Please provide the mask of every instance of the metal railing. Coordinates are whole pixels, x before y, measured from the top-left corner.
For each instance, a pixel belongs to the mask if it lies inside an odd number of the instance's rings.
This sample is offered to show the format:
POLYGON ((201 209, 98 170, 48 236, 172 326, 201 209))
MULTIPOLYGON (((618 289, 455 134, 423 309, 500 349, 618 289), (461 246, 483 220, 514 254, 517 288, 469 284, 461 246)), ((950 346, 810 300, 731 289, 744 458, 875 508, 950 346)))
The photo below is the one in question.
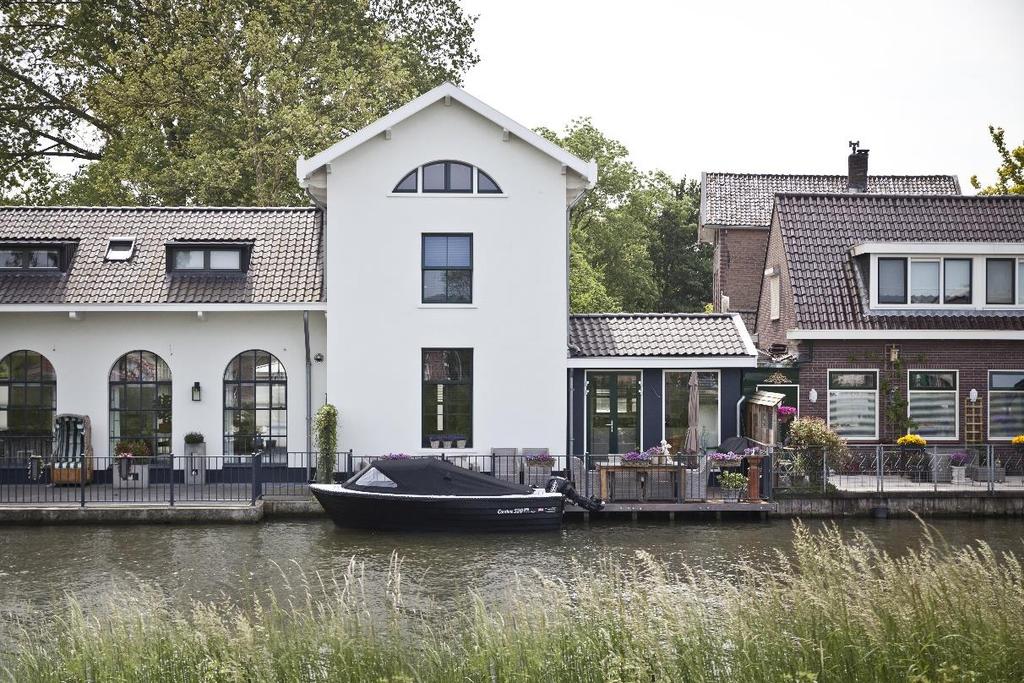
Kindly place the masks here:
POLYGON ((857 493, 911 492, 971 492, 1024 491, 1024 454, 1014 446, 988 444, 966 445, 931 445, 923 447, 903 447, 892 444, 862 446, 849 446, 841 451, 816 448, 776 448, 772 472, 772 486, 778 495, 816 495, 842 492, 857 493))

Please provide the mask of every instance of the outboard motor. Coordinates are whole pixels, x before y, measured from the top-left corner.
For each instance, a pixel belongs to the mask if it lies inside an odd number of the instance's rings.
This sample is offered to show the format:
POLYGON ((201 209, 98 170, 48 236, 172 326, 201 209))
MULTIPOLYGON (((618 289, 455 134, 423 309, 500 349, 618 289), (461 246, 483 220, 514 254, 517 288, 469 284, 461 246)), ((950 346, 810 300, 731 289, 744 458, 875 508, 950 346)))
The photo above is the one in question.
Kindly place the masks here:
POLYGON ((554 476, 550 478, 545 486, 545 490, 550 493, 560 493, 571 502, 586 510, 595 512, 600 511, 604 508, 605 502, 594 496, 588 498, 580 495, 574 488, 569 480, 563 477, 554 476))

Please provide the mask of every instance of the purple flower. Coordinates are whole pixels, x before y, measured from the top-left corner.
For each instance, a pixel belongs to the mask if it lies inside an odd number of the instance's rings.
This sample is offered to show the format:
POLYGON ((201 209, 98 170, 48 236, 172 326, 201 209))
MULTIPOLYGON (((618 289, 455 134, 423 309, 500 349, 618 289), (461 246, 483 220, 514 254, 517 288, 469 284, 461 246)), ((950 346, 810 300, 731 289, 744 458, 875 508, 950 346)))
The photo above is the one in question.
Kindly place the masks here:
POLYGON ((401 460, 410 459, 410 455, 403 453, 389 453, 380 457, 381 459, 390 460, 401 460))
POLYGON ((778 416, 791 416, 796 414, 797 410, 795 407, 790 406, 780 405, 777 410, 778 416))
POLYGON ((528 463, 541 464, 552 463, 554 460, 552 456, 547 452, 540 452, 536 453, 531 453, 524 455, 524 460, 528 463))
POLYGON ((632 451, 622 455, 622 460, 625 462, 645 462, 650 461, 652 456, 649 451, 642 452, 632 451))
POLYGON ((741 460, 742 456, 731 451, 726 453, 718 452, 713 453, 708 456, 709 459, 715 462, 732 462, 741 460))
POLYGON ((972 456, 968 453, 964 451, 955 452, 950 455, 950 463, 954 466, 964 466, 972 460, 972 456))

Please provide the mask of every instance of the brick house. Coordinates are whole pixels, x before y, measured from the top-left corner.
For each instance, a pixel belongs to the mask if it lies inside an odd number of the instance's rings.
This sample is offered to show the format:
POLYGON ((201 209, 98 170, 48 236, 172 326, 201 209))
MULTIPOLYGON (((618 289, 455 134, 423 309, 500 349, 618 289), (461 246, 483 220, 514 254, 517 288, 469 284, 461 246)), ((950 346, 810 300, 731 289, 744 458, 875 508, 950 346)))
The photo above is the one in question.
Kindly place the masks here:
POLYGON ((852 443, 890 442, 909 429, 935 443, 1005 443, 1024 430, 1024 197, 993 197, 796 193, 782 193, 775 197, 756 319, 757 341, 765 366, 748 382, 786 383, 801 414, 821 417, 852 443))
POLYGON ((715 312, 738 312, 750 329, 754 327, 761 285, 761 276, 768 240, 773 198, 779 192, 938 194, 961 194, 957 177, 946 175, 868 175, 868 150, 860 150, 850 155, 848 175, 764 174, 707 172, 702 173, 699 240, 714 245, 713 272, 713 304, 715 312))

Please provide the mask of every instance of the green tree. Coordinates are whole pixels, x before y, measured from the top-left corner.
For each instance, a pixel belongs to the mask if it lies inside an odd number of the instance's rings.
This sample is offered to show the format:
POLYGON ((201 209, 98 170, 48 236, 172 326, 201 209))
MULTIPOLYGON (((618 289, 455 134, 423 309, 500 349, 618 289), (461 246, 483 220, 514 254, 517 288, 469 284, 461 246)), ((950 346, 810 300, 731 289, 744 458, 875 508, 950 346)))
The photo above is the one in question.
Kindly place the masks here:
POLYGON ((713 247, 707 244, 698 244, 698 233, 700 194, 700 185, 698 181, 684 178, 673 188, 671 197, 654 223, 653 245, 651 251, 655 277, 660 291, 660 297, 657 310, 664 312, 694 312, 703 311, 706 303, 711 300, 713 247))
POLYGON ((1005 132, 1003 128, 989 126, 989 131, 993 142, 1002 161, 996 172, 998 178, 995 184, 983 188, 976 175, 971 177, 971 183, 974 188, 979 190, 979 194, 988 195, 1024 194, 1024 143, 1010 151, 1005 141, 1005 132))
POLYGON ((98 0, 40 2, 9 0, 0 8, 0 140, 0 196, 15 201, 97 204, 151 204, 274 205, 307 202, 294 177, 294 158, 324 148, 440 82, 455 81, 478 60, 472 44, 475 18, 466 15, 455 0, 98 0))
POLYGON ((599 168, 598 181, 573 210, 570 221, 570 304, 573 312, 656 311, 698 310, 710 297, 710 257, 706 249, 696 249, 696 208, 699 204, 699 183, 683 183, 683 190, 664 172, 642 172, 630 161, 626 147, 597 129, 588 118, 573 120, 561 135, 545 127, 538 130, 540 134, 583 159, 596 159, 599 168))

